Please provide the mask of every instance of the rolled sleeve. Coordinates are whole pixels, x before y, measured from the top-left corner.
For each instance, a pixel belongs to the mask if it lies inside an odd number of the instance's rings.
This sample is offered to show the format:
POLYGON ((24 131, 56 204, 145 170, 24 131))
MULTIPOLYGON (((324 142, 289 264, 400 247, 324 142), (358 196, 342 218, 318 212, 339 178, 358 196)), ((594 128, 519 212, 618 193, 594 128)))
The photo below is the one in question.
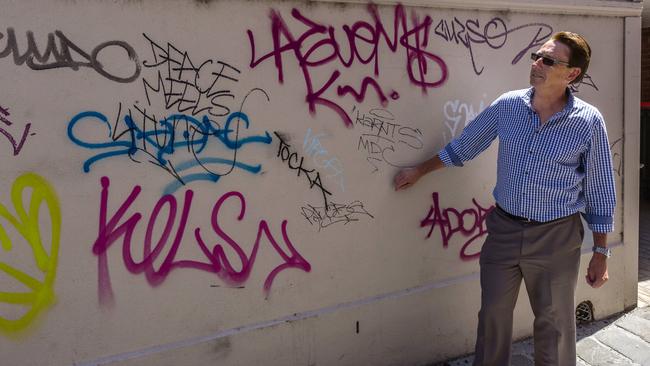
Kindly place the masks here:
POLYGON ((603 233, 611 232, 614 230, 613 219, 616 202, 615 186, 612 165, 612 160, 604 121, 602 117, 599 113, 593 126, 592 135, 583 158, 583 162, 585 169, 585 175, 583 184, 585 203, 585 212, 584 216, 590 229, 594 232, 603 233))
POLYGON ((474 158, 489 147, 492 142, 497 136, 497 129, 499 114, 499 103, 500 99, 497 99, 487 108, 476 116, 476 118, 469 123, 460 135, 452 140, 444 149, 439 152, 439 157, 447 167, 454 166, 462 167, 463 163, 474 158))
POLYGON ((445 166, 445 167, 449 167, 456 166, 462 167, 463 163, 459 159, 457 155, 453 150, 449 143, 445 148, 438 153, 438 156, 445 166))

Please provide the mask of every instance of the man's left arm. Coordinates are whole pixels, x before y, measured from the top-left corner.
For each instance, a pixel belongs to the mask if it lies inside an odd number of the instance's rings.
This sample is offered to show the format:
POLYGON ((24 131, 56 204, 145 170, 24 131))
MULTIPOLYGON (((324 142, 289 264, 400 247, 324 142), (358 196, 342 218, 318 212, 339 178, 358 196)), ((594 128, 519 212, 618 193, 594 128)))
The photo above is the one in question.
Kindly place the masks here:
POLYGON ((607 255, 603 254, 607 248, 607 233, 613 231, 613 219, 616 200, 611 155, 604 121, 600 115, 595 124, 590 142, 584 157, 585 170, 584 187, 584 195, 586 204, 585 211, 585 217, 590 229, 593 233, 594 249, 602 248, 604 250, 594 251, 587 270, 586 280, 589 285, 595 288, 601 287, 608 279, 607 264, 607 255))

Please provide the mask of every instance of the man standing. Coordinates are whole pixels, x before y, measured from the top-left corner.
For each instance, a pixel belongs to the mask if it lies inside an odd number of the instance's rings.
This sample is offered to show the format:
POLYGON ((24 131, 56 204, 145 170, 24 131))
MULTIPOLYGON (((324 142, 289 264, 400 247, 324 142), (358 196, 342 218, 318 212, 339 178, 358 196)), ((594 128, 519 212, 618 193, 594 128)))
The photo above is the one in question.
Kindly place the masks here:
POLYGON ((572 95, 568 86, 581 80, 588 68, 592 50, 582 36, 569 32, 560 32, 554 34, 539 50, 531 55, 530 88, 503 94, 473 120, 462 133, 435 156, 413 168, 402 170, 394 178, 395 190, 402 190, 414 184, 425 174, 447 166, 460 166, 486 149, 495 138, 499 139, 496 186, 493 192, 497 207, 486 218, 488 234, 480 255, 481 301, 474 365, 510 365, 513 311, 522 278, 525 283, 534 315, 535 365, 576 365, 574 298, 578 275, 581 245, 584 233, 579 213, 583 214, 594 236, 594 250, 585 279, 594 289, 601 286, 608 280, 607 259, 610 255, 606 240, 607 233, 612 231, 615 202, 615 189, 608 141, 603 118, 596 108, 572 95))

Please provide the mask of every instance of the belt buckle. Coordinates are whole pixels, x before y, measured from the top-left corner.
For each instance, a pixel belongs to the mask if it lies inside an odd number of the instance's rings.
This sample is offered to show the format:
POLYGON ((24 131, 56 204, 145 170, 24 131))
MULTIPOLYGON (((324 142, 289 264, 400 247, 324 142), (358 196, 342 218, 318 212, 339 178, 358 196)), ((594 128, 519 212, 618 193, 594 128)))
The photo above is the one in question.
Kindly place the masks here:
POLYGON ((539 222, 530 218, 528 218, 524 217, 522 221, 524 224, 531 225, 538 224, 539 222))

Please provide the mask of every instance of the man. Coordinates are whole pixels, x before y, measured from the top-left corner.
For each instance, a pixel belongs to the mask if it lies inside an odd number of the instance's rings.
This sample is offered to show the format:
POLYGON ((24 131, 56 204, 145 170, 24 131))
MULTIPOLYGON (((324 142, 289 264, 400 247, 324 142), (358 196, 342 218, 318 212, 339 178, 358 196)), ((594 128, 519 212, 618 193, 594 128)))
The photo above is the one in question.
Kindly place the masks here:
POLYGON ((474 365, 504 366, 510 363, 513 312, 522 277, 525 283, 534 315, 535 365, 576 365, 574 297, 578 274, 581 244, 584 234, 579 212, 583 214, 593 234, 595 247, 586 275, 586 282, 596 289, 608 281, 607 262, 610 252, 607 248, 606 235, 613 230, 615 191, 609 147, 603 118, 596 108, 573 96, 568 86, 581 80, 588 68, 592 50, 582 36, 569 32, 555 33, 537 52, 531 54, 530 88, 503 94, 469 124, 462 133, 435 156, 413 168, 400 171, 394 178, 395 190, 401 190, 415 184, 424 174, 447 166, 460 166, 486 149, 495 138, 499 139, 496 186, 494 192, 496 207, 486 218, 488 234, 480 255, 481 283, 482 290, 474 365))

